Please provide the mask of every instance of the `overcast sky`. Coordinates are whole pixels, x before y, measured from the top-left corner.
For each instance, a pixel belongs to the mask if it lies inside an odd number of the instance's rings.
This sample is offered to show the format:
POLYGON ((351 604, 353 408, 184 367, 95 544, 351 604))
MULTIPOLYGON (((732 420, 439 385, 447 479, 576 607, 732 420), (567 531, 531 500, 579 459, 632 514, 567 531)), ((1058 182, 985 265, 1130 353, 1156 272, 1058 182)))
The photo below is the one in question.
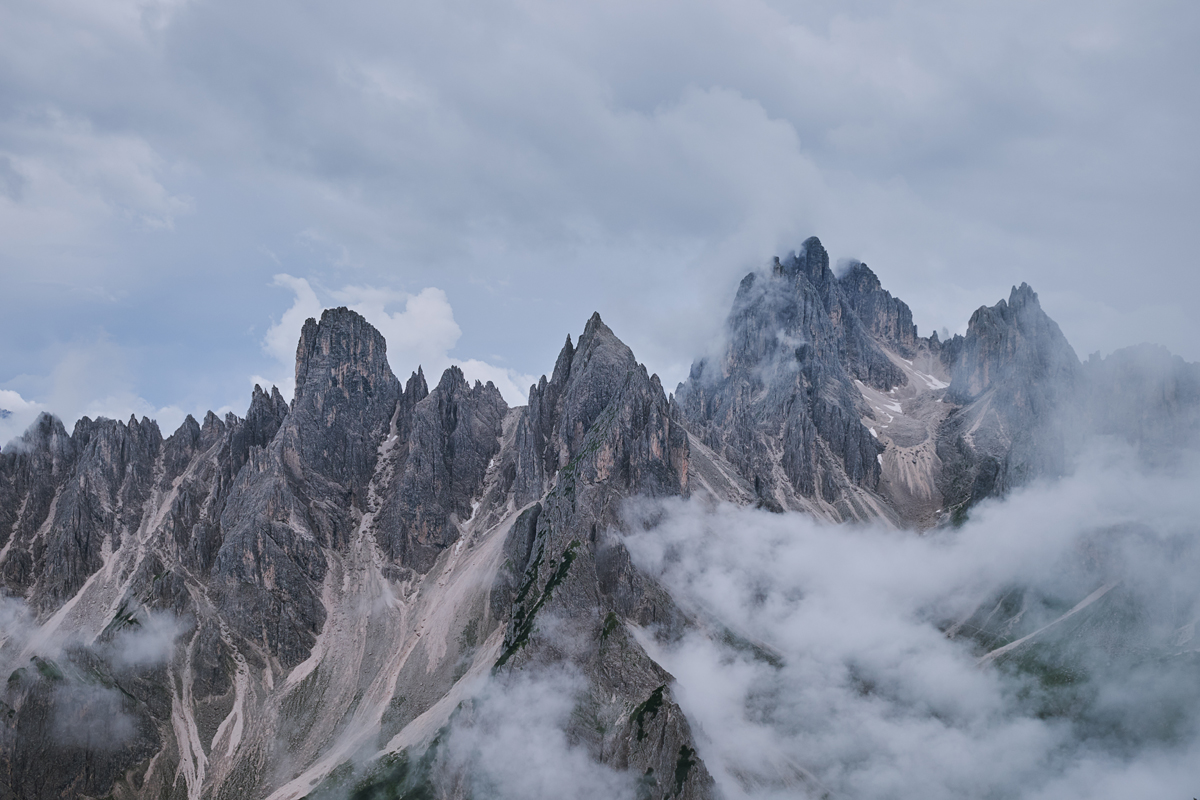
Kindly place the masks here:
POLYGON ((1200 361, 1199 272, 1192 240, 1200 207, 1199 5, 1187 2, 765 2, 758 0, 329 3, 214 0, 8 0, 0 5, 0 406, 14 412, 9 429, 42 407, 64 416, 150 414, 172 430, 187 412, 246 408, 255 379, 288 387, 296 338, 304 317, 340 303, 359 308, 385 332, 395 372, 463 363, 468 375, 494 379, 513 403, 595 309, 670 388, 718 333, 737 282, 746 272, 816 233, 836 258, 862 258, 911 306, 921 332, 964 329, 971 311, 1028 280, 1081 355, 1149 340, 1200 361))

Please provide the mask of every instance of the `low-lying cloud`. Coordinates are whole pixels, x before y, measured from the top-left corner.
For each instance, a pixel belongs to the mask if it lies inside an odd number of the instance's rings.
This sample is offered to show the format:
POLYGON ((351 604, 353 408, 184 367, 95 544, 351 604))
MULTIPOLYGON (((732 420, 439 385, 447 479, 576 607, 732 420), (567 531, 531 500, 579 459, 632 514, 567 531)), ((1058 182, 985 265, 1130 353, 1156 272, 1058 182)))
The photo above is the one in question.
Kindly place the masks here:
POLYGON ((587 686, 583 677, 566 666, 491 678, 468 707, 456 717, 447 739, 448 765, 469 783, 468 796, 493 798, 503 800, 553 800, 569 796, 581 800, 610 800, 635 797, 634 777, 594 761, 584 747, 570 743, 564 730, 587 686))
POLYGON ((920 535, 873 526, 833 526, 805 516, 683 501, 634 501, 627 506, 628 546, 637 565, 657 576, 705 627, 668 646, 642 639, 678 682, 675 693, 697 732, 700 754, 727 797, 961 798, 1192 797, 1200 786, 1200 692, 1194 679, 1200 644, 1194 633, 1200 614, 1197 467, 1148 475, 1131 452, 1116 447, 1094 449, 1074 476, 980 506, 963 528, 920 535), (1044 627, 1032 640, 994 659, 980 659, 986 652, 1044 627), (1101 595, 1075 615, 1063 616, 1094 593, 1101 595))
POLYGON ((136 708, 145 698, 134 699, 127 688, 169 660, 187 623, 171 614, 141 609, 122 629, 91 644, 80 631, 57 632, 47 637, 24 601, 18 598, 0 597, 0 674, 6 681, 0 688, 0 708, 18 719, 24 718, 24 725, 0 725, 0 751, 11 752, 13 736, 35 735, 44 737, 43 744, 103 753, 127 747, 139 734, 136 708))

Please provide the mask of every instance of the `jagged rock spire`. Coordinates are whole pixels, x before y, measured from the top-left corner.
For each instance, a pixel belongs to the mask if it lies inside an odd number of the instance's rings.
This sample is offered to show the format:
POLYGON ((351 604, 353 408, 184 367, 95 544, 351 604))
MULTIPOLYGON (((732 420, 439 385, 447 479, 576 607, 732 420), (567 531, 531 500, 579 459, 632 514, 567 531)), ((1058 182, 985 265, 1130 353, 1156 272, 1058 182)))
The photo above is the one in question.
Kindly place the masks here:
POLYGON ((296 389, 288 425, 304 464, 328 478, 346 486, 361 500, 374 468, 377 447, 387 429, 401 394, 399 383, 387 362, 385 338, 358 313, 343 307, 323 311, 320 322, 310 318, 303 327, 297 350, 296 389))

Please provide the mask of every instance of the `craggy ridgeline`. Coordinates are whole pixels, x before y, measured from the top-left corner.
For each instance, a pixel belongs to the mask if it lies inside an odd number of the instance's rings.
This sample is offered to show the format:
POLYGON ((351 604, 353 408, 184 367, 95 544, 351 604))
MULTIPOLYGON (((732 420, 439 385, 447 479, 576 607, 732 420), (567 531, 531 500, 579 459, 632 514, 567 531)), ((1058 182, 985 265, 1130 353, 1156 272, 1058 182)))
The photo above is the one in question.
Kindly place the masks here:
MULTIPOLYGON (((255 388, 246 417, 189 419, 167 438, 152 420, 80 420, 71 432, 49 415, 0 453, 0 661, 6 681, 0 697, 0 798, 281 798, 362 796, 463 797, 473 792, 471 767, 442 746, 456 721, 471 722, 478 687, 565 669, 578 676, 566 738, 649 797, 708 798, 718 794, 666 672, 644 646, 704 625, 634 566, 620 535, 626 498, 678 496, 920 529, 961 522, 974 504, 1032 480, 1062 474, 1085 434, 1099 431, 1148 445, 1192 442, 1200 408, 1200 372, 1162 352, 1125 351, 1081 364, 1028 285, 973 315, 966 336, 920 338, 908 309, 860 262, 837 276, 815 237, 766 271, 748 275, 736 293, 722 356, 697 362, 672 397, 595 314, 520 408, 509 409, 493 385, 471 384, 452 366, 431 390, 419 369, 402 386, 388 366, 385 339, 360 316, 341 307, 306 323, 297 348, 295 399, 255 388)), ((713 633, 739 642, 736 630, 713 633)))

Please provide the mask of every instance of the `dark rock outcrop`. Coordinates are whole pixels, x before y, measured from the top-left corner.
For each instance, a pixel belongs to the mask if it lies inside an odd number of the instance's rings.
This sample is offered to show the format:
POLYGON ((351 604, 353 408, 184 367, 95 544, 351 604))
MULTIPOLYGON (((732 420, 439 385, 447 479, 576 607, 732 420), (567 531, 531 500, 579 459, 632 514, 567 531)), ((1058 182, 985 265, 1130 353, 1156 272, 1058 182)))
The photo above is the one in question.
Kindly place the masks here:
POLYGON ((215 599, 224 617, 246 640, 255 641, 286 669, 305 660, 325 620, 325 610, 320 599, 327 564, 322 548, 343 548, 349 540, 359 515, 367 510, 368 488, 402 391, 388 364, 384 338, 357 313, 341 307, 323 312, 320 322, 310 319, 304 325, 297 350, 296 393, 289 413, 281 419, 276 403, 257 394, 258 407, 252 404, 254 428, 244 428, 249 458, 237 474, 220 517, 222 541, 213 565, 215 599), (267 448, 251 446, 252 436, 265 434, 273 424, 279 427, 267 448))
POLYGON ((298 479, 327 484, 328 490, 348 492, 350 504, 364 508, 367 486, 374 472, 379 444, 383 441, 402 391, 387 362, 385 338, 360 315, 343 307, 324 311, 319 323, 311 319, 304 324, 297 350, 295 395, 284 441, 285 458, 298 479))
POLYGON ((77 446, 58 419, 43 412, 17 443, 0 454, 0 548, 7 550, 6 558, 0 562, 0 571, 7 594, 23 594, 27 592, 39 576, 42 558, 35 559, 33 551, 36 534, 54 508, 57 495, 65 483, 74 476, 77 446))
POLYGON ((521 419, 517 433, 516 474, 515 485, 516 501, 520 506, 540 496, 546 490, 549 480, 557 470, 567 465, 577 452, 592 423, 607 406, 638 365, 631 350, 614 336, 610 330, 595 313, 586 325, 577 347, 573 347, 569 336, 558 358, 550 380, 543 377, 530 391, 528 411, 521 419))

